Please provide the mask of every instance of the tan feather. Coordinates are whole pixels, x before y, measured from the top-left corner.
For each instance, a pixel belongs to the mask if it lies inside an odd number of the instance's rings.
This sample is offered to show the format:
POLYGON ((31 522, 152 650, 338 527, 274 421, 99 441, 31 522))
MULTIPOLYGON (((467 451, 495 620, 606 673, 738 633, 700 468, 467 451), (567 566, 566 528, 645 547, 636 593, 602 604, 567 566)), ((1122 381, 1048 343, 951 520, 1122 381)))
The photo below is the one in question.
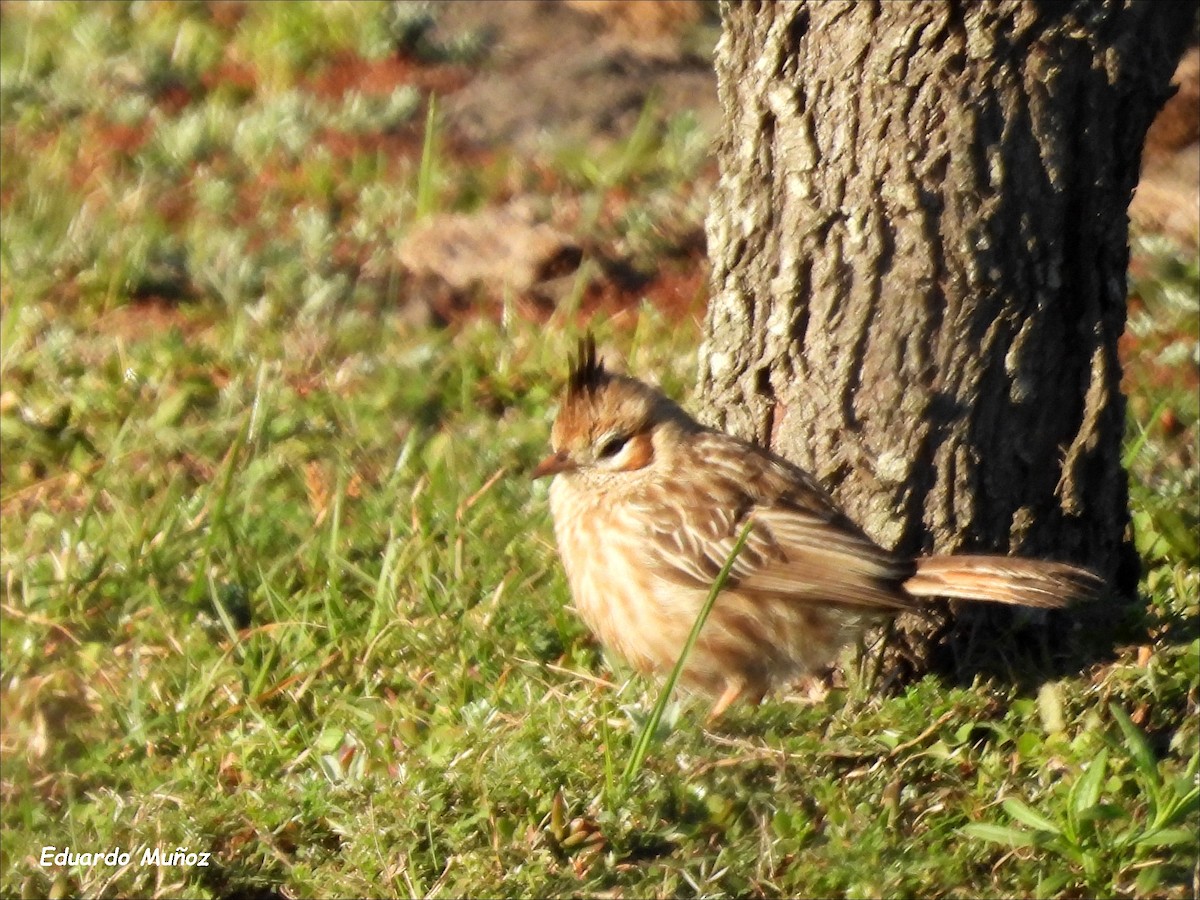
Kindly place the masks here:
POLYGON ((904 589, 913 596, 953 598, 1046 608, 1061 608, 1075 601, 1094 598, 1103 589, 1103 581, 1093 573, 1079 567, 1048 561, 980 555, 974 556, 953 556, 925 557, 917 560, 917 572, 904 583, 904 589))

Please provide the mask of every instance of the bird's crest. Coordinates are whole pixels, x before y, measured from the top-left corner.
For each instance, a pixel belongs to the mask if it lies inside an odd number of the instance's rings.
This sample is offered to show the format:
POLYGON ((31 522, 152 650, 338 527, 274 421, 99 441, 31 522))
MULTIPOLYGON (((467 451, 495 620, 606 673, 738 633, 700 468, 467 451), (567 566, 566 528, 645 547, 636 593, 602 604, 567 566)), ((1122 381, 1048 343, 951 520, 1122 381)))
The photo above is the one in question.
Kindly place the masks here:
POLYGON ((579 341, 577 357, 570 360, 570 364, 567 387, 567 400, 581 399, 586 395, 592 395, 608 380, 609 374, 605 369, 602 362, 597 359, 595 341, 590 331, 579 341))

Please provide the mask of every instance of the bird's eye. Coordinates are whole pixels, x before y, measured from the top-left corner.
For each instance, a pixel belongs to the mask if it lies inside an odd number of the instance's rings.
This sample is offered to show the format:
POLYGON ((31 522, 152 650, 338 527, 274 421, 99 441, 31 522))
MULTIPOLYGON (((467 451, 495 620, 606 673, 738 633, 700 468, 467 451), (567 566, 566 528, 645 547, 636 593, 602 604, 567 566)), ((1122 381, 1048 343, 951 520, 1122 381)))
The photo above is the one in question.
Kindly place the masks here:
POLYGON ((628 441, 628 437, 624 436, 615 436, 607 439, 601 444, 598 450, 598 458, 607 459, 612 457, 619 453, 628 441))

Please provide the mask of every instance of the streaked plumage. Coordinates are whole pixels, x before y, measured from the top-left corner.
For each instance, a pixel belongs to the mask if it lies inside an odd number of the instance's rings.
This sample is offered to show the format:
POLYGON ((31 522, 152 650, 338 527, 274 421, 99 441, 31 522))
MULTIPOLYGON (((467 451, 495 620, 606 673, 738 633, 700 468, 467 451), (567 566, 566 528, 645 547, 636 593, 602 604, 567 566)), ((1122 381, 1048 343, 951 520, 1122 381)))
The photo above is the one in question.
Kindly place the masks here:
POLYGON ((552 454, 537 467, 533 477, 555 476, 549 493, 558 546, 578 612, 602 643, 645 673, 666 673, 674 664, 712 584, 748 520, 755 523, 685 667, 684 684, 718 697, 711 715, 715 717, 740 696, 756 696, 831 663, 840 648, 874 624, 921 605, 922 597, 949 597, 1053 608, 1097 591, 1101 582, 1088 571, 1059 563, 984 556, 905 558, 881 548, 850 520, 812 476, 771 452, 699 424, 660 391, 638 380, 605 370, 589 335, 571 367, 566 394, 551 432, 552 454))

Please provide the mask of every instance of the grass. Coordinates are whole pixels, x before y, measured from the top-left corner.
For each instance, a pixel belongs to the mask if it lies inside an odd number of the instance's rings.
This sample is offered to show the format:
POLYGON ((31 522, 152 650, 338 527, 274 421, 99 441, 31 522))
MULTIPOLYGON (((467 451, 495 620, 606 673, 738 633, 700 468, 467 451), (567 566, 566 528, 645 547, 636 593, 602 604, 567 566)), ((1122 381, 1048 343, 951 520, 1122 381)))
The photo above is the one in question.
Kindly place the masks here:
MULTIPOLYGON (((6 895, 359 895, 1186 896, 1195 893, 1200 672, 1196 480, 1196 263, 1148 238, 1132 285, 1129 460, 1136 540, 1146 562, 1144 621, 1114 659, 1025 695, 991 682, 961 690, 927 678, 890 697, 838 692, 811 706, 776 699, 705 731, 700 703, 669 704, 626 793, 617 789, 658 691, 604 658, 572 613, 552 544, 544 486, 525 477, 543 449, 573 327, 484 317, 439 330, 411 324, 388 252, 419 212, 479 206, 546 180, 518 159, 476 165, 447 149, 423 92, 405 85, 371 97, 315 91, 310 81, 339 52, 379 60, 408 40, 437 65, 457 39, 436 43, 421 11, 375 4, 260 4, 232 24, 204 5, 6 5, 0 58, 3 167, 0 351, 0 567, 3 577, 0 892, 6 895), (75 851, 180 847, 213 854, 209 867, 39 866, 43 846, 75 851), (263 70, 252 89, 235 76, 250 63, 263 70)), ((677 120, 656 137, 649 124, 588 171, 568 154, 548 164, 558 190, 599 211, 619 193, 624 213, 595 219, 595 240, 628 240, 649 264, 665 239, 654 210, 694 203, 688 174, 698 164, 677 120)), ((643 305, 633 321, 596 320, 597 337, 680 396, 692 382, 697 331, 643 305)))

